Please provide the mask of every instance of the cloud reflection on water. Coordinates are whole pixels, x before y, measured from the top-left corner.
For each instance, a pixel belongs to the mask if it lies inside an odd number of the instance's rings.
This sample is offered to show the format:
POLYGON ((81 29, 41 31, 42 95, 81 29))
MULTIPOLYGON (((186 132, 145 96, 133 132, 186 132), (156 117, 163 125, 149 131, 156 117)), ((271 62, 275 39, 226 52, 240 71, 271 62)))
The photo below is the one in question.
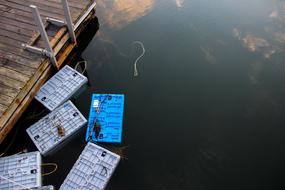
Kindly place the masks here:
POLYGON ((144 16, 149 13, 152 9, 154 5, 154 0, 113 0, 109 1, 101 0, 96 0, 97 4, 99 8, 98 10, 100 10, 100 6, 104 10, 100 13, 102 22, 101 24, 106 24, 110 27, 114 29, 118 29, 123 27, 127 24, 136 20, 139 18, 144 16))
POLYGON ((236 28, 234 28, 233 31, 233 36, 239 40, 240 40, 243 46, 248 49, 249 52, 255 52, 262 53, 262 54, 265 58, 270 59, 272 55, 280 51, 280 49, 278 46, 274 45, 272 45, 273 43, 268 41, 268 40, 261 37, 255 36, 251 34, 244 34, 240 29, 236 28))
POLYGON ((175 0, 176 4, 176 5, 178 8, 182 8, 184 5, 184 0, 175 0))
POLYGON ((254 32, 245 32, 238 28, 233 28, 233 36, 239 40, 240 40, 243 46, 248 49, 249 52, 257 52, 262 54, 265 58, 270 59, 274 55, 285 51, 285 34, 284 30, 285 26, 284 18, 285 20, 285 2, 279 1, 274 1, 271 12, 269 10, 268 20, 269 20, 268 24, 263 31, 260 31, 263 37, 259 34, 255 34, 254 32))

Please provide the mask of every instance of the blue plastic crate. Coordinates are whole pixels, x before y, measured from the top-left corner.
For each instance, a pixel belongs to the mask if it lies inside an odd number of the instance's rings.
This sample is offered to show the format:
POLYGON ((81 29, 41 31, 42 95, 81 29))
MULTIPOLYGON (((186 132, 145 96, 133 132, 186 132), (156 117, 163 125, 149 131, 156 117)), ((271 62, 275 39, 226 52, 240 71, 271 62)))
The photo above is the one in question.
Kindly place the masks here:
POLYGON ((93 94, 91 103, 87 130, 86 135, 86 141, 98 142, 115 143, 121 143, 122 139, 123 111, 124 113, 124 95, 120 94, 93 94))

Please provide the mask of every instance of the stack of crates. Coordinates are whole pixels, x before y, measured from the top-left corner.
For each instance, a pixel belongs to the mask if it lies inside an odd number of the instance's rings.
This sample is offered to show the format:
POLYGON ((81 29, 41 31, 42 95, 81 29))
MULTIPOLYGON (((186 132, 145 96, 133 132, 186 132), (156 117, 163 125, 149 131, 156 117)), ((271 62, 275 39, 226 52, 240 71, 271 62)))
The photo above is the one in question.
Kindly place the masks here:
MULTIPOLYGON (((0 179, 0 189, 22 189, 53 190, 53 186, 47 186, 41 187, 41 172, 40 168, 41 160, 40 154, 45 156, 50 154, 60 147, 64 143, 74 134, 88 122, 85 118, 69 99, 75 93, 87 82, 87 78, 67 65, 42 86, 35 98, 52 112, 31 126, 26 130, 39 152, 35 152, 8 157, 0 159, 0 175, 4 177, 0 179)), ((61 190, 78 189, 100 189, 104 189, 108 183, 112 175, 120 160, 120 156, 109 151, 91 142, 121 143, 122 139, 123 112, 124 110, 124 95, 120 94, 93 94, 86 137, 86 141, 89 141, 76 162, 63 183, 60 188, 61 190), (101 127, 99 131, 94 130, 94 124, 101 127)))

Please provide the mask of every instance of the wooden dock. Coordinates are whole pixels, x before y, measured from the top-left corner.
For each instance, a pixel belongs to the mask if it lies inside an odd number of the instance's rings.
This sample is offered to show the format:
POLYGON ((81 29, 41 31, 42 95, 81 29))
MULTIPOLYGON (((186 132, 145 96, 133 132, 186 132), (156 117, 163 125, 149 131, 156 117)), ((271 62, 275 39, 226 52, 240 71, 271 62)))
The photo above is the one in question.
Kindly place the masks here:
MULTIPOLYGON (((50 61, 46 56, 31 52, 25 49, 21 44, 27 44, 41 48, 45 48, 44 42, 38 31, 38 29, 32 14, 32 9, 28 6, 33 5, 37 6, 42 18, 51 45, 54 53, 57 59, 57 65, 60 66, 72 50, 76 47, 76 43, 72 42, 69 35, 68 30, 66 26, 57 26, 46 21, 46 17, 48 17, 60 20, 65 20, 63 8, 60 0, 0 0, 0 143, 1 143, 32 100, 37 91, 49 76, 51 73, 53 66, 50 61)), ((94 0, 67 0, 70 9, 71 17, 76 29, 74 34, 77 36, 82 32, 87 24, 95 14, 94 4, 94 0)))

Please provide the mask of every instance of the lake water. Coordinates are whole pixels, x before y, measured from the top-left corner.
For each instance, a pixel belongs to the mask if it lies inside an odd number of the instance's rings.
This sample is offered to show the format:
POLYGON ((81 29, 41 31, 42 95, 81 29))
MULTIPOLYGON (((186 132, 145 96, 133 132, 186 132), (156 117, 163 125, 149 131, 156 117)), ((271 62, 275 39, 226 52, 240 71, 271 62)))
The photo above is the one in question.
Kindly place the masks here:
MULTIPOLYGON (((79 96, 75 102, 84 115, 88 116, 92 93, 125 93, 125 110, 123 140, 124 157, 114 174, 107 188, 111 190, 141 190, 152 189, 156 190, 197 189, 201 190, 220 189, 275 189, 279 186, 284 186, 285 103, 285 0, 128 0, 97 0, 97 15, 100 25, 99 30, 80 57, 88 61, 88 72, 90 87, 79 96), (143 50, 138 44, 133 44, 134 40, 144 43, 145 55, 137 62, 138 76, 134 78, 134 62, 143 50)), ((44 183, 59 186, 62 182, 77 158, 84 146, 84 130, 79 135, 55 155, 45 158, 45 162, 56 162, 59 166, 58 172, 45 178, 44 183)))

